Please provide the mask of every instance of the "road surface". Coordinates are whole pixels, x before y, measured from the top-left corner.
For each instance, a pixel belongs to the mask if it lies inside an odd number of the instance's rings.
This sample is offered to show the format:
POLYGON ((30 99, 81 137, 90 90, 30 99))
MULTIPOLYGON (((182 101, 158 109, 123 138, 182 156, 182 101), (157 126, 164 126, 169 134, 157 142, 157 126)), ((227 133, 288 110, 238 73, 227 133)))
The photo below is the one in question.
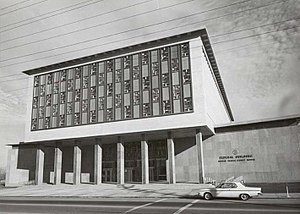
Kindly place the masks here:
POLYGON ((204 213, 211 214, 215 213, 219 214, 240 213, 246 214, 248 213, 255 214, 259 213, 270 214, 293 214, 300 213, 300 199, 251 199, 247 201, 218 199, 210 201, 206 201, 202 199, 187 199, 169 198, 157 199, 125 198, 44 198, 22 197, 0 197, 0 213, 73 213, 98 213, 103 213, 107 214, 114 213, 128 213, 135 214, 139 213, 146 214, 180 214, 178 213, 195 214, 204 213))

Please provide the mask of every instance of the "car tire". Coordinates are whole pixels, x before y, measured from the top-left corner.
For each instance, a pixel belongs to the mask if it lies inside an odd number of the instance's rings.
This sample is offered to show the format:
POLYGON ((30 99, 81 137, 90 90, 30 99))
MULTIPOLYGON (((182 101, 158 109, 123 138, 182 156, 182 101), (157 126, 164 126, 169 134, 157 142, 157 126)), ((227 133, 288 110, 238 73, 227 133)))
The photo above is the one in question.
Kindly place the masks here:
POLYGON ((204 199, 207 200, 212 200, 213 198, 212 194, 210 193, 205 193, 204 195, 204 199))
POLYGON ((241 200, 245 201, 249 199, 251 197, 247 194, 241 194, 240 197, 241 200))

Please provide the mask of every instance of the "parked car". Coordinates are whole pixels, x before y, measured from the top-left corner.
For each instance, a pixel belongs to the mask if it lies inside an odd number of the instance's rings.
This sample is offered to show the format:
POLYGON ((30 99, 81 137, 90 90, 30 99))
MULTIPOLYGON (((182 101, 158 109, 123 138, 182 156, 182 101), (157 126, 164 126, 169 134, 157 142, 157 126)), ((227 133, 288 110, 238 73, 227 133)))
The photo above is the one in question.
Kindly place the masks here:
POLYGON ((259 187, 248 187, 243 184, 239 182, 228 182, 226 183, 222 183, 217 186, 218 187, 213 187, 205 189, 201 189, 198 194, 199 195, 205 199, 208 200, 219 197, 224 198, 240 198, 240 199, 245 201, 254 196, 262 195, 261 188, 259 187))

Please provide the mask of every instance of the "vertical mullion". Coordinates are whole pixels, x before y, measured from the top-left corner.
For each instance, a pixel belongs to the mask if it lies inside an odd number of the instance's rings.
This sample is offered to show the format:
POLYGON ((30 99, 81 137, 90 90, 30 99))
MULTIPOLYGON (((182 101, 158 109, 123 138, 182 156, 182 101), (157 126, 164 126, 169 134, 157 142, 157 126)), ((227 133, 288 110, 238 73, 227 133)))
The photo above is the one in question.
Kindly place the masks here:
POLYGON ((90 122, 90 97, 91 81, 91 75, 90 73, 92 69, 92 64, 90 64, 86 67, 88 68, 87 73, 87 99, 86 98, 87 106, 87 121, 86 121, 87 123, 85 124, 89 124, 90 122))
POLYGON ((57 116, 58 114, 57 123, 57 127, 61 127, 59 126, 60 122, 60 114, 61 116, 60 107, 60 101, 61 85, 61 69, 58 73, 58 93, 57 108, 57 116))
POLYGON ((143 83, 142 68, 142 60, 141 53, 137 53, 138 59, 139 75, 140 82, 139 87, 140 85, 139 89, 140 97, 140 113, 139 118, 142 118, 143 116, 143 83))
POLYGON ((124 87, 124 57, 120 57, 120 62, 121 76, 120 85, 121 101, 121 120, 124 120, 125 116, 124 112, 125 106, 125 104, 124 106, 125 102, 124 97, 125 99, 123 87, 124 87))
POLYGON ((134 83, 133 74, 133 55, 130 55, 129 58, 130 63, 129 70, 129 75, 130 91, 130 110, 131 114, 129 119, 133 119, 134 117, 134 92, 133 81, 134 83))
POLYGON ((71 120, 71 125, 69 126, 74 126, 75 109, 75 99, 76 83, 76 68, 73 68, 72 76, 73 86, 72 91, 71 89, 72 93, 72 105, 71 120))
POLYGON ((41 78, 44 78, 44 99, 43 103, 44 111, 44 115, 42 119, 43 119, 43 122, 42 129, 45 129, 45 125, 46 111, 46 103, 47 89, 46 91, 47 87, 46 82, 46 77, 44 73, 42 76, 41 74, 41 78))
POLYGON ((52 127, 53 121, 53 111, 54 95, 54 72, 52 72, 51 75, 52 80, 51 85, 51 98, 50 113, 50 128, 54 128, 52 127))
POLYGON ((37 120, 37 126, 36 130, 37 130, 41 129, 39 127, 39 118, 40 104, 40 89, 41 83, 40 76, 38 76, 38 80, 37 93, 37 100, 38 98, 37 107, 37 118, 36 116, 37 120))
POLYGON ((96 119, 95 117, 96 122, 94 123, 99 123, 98 118, 99 118, 98 115, 98 108, 99 96, 98 98, 99 94, 99 72, 100 74, 99 69, 100 63, 96 62, 98 63, 94 63, 96 64, 95 83, 96 90, 95 93, 95 109, 96 119))
POLYGON ((193 97, 192 78, 191 61, 190 63, 191 59, 190 55, 191 51, 190 50, 190 46, 189 42, 187 42, 188 46, 188 52, 189 50, 188 54, 187 58, 188 56, 188 62, 190 74, 190 96, 192 97, 190 97, 192 104, 192 111, 194 111, 194 102, 193 97))
POLYGON ((169 90, 170 88, 169 94, 169 98, 171 114, 174 113, 173 100, 173 84, 172 77, 171 62, 172 61, 171 56, 171 46, 167 48, 168 52, 168 66, 169 82, 169 87, 170 85, 169 90))
POLYGON ((179 44, 178 47, 179 63, 179 76, 180 90, 181 94, 180 98, 181 112, 184 112, 184 88, 183 75, 182 62, 182 58, 181 45, 183 44, 179 44))
POLYGON ((112 68, 112 91, 113 89, 112 94, 112 121, 115 121, 116 120, 115 115, 116 115, 115 100, 116 93, 115 92, 115 84, 116 86, 115 81, 115 59, 111 59, 112 63, 113 63, 112 68))
POLYGON ((79 109, 79 124, 77 125, 81 125, 82 123, 82 109, 83 93, 83 82, 84 70, 84 66, 82 66, 80 78, 80 94, 79 109))
POLYGON ((148 51, 148 66, 149 82, 150 80, 149 85, 149 101, 150 111, 150 115, 153 116, 153 100, 152 87, 153 89, 152 82, 152 64, 151 59, 152 61, 151 52, 152 51, 148 51))
POLYGON ((65 92, 65 96, 64 111, 64 118, 65 116, 64 122, 64 126, 67 126, 67 97, 68 99, 67 90, 67 83, 68 77, 67 79, 68 75, 67 76, 68 71, 67 73, 68 70, 64 70, 65 72, 65 76, 66 74, 65 79, 65 88, 64 86, 65 92))
POLYGON ((161 52, 160 48, 158 49, 157 50, 157 54, 158 70, 158 78, 159 94, 160 92, 159 97, 159 103, 160 101, 159 110, 159 115, 163 115, 163 92, 162 81, 161 62, 161 52))
POLYGON ((107 69, 107 59, 104 63, 104 98, 103 103, 104 101, 103 116, 103 122, 106 122, 107 120, 107 102, 108 98, 107 93, 107 72, 108 74, 107 69))

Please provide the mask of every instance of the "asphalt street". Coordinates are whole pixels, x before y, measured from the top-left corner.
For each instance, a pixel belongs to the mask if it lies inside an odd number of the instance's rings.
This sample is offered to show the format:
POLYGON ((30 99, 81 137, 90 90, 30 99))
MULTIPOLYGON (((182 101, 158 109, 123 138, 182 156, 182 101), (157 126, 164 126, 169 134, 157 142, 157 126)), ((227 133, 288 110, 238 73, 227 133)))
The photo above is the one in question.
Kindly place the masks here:
POLYGON ((202 199, 190 199, 168 198, 159 199, 157 198, 150 199, 132 198, 54 198, 17 197, 2 197, 0 200, 0 213, 103 213, 107 214, 112 213, 125 213, 160 214, 199 213, 209 214, 218 213, 226 214, 233 213, 274 213, 279 214, 296 213, 300 213, 300 199, 251 199, 247 201, 218 199, 219 200, 206 201, 202 199))

